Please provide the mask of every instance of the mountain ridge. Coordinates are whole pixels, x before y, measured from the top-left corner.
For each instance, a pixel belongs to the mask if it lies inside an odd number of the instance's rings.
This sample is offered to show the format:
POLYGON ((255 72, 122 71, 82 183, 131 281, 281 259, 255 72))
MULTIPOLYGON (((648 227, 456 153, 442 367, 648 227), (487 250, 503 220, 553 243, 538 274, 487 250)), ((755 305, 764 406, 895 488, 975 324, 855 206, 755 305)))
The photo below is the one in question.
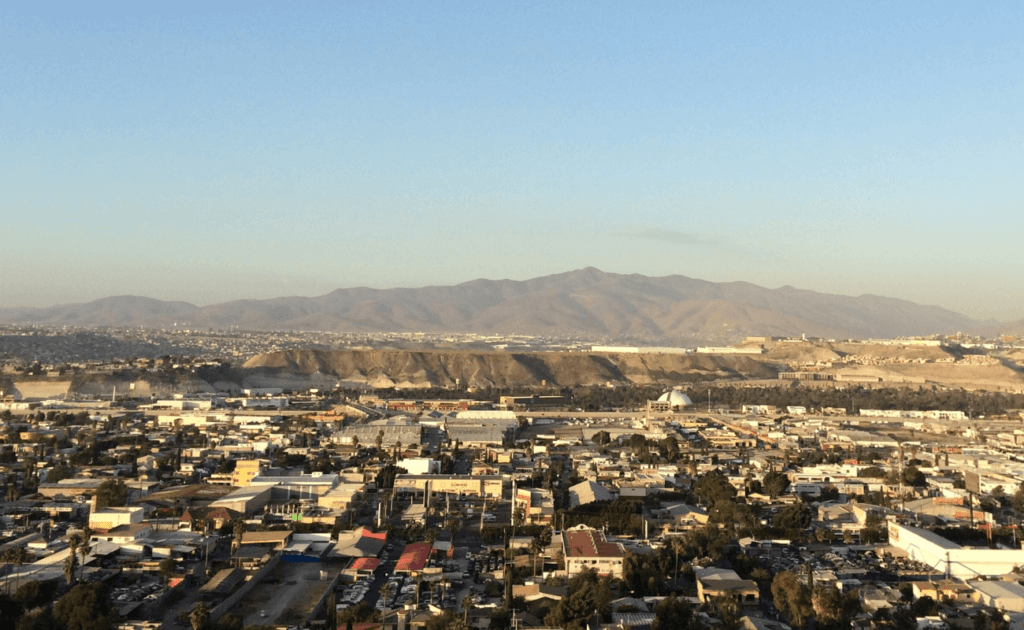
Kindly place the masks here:
POLYGON ((747 335, 810 335, 831 338, 862 338, 948 334, 994 328, 993 322, 982 322, 941 307, 916 304, 902 299, 866 294, 855 297, 816 292, 786 285, 774 290, 744 281, 718 283, 676 275, 653 277, 636 274, 613 274, 591 267, 524 280, 476 279, 453 285, 435 285, 418 288, 375 289, 366 287, 338 288, 322 296, 235 300, 201 307, 183 301, 164 301, 138 296, 112 296, 86 303, 36 308, 26 307, 0 308, 0 322, 48 325, 113 326, 165 326, 175 324, 198 327, 365 332, 399 332, 561 335, 576 334, 610 339, 619 338, 664 339, 696 343, 733 341, 747 335))

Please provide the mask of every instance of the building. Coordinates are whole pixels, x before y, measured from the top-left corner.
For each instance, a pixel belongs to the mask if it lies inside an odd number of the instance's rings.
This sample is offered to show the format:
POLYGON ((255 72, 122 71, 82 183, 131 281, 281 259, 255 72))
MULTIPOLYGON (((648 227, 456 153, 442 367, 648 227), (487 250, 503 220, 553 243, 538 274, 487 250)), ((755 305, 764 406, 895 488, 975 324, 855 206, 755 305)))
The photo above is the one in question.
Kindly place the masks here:
POLYGON ((570 509, 583 505, 597 501, 610 501, 615 499, 616 495, 611 491, 605 487, 593 481, 584 481, 569 488, 569 497, 570 509))
POLYGON ((599 575, 622 579, 625 550, 621 544, 607 542, 602 532, 589 528, 584 525, 579 525, 565 531, 563 537, 563 552, 566 564, 567 576, 572 577, 587 569, 595 570, 599 575))
POLYGON ((144 516, 144 509, 141 507, 106 507, 108 508, 98 509, 91 512, 89 518, 89 528, 97 532, 105 532, 123 525, 132 525, 142 523, 144 516))
POLYGON ((717 568, 700 568, 695 567, 694 572, 697 583, 698 597, 703 603, 710 603, 717 598, 726 598, 734 601, 741 606, 757 606, 759 602, 759 589, 757 583, 750 580, 744 580, 733 570, 717 568))
POLYGON ((269 465, 269 460, 256 459, 244 460, 237 461, 233 473, 232 471, 231 485, 238 487, 244 487, 250 485, 252 479, 262 474, 269 465))
POLYGON ((395 477, 394 488, 396 492, 414 493, 419 492, 446 493, 479 496, 494 498, 501 498, 503 489, 503 478, 499 475, 484 475, 480 476, 460 475, 422 475, 400 474, 395 477))
POLYGON ((516 490, 515 503, 515 509, 520 510, 524 518, 524 523, 534 525, 547 525, 551 523, 554 515, 554 500, 552 491, 532 488, 520 488, 516 490))
POLYGON ((1015 567, 1024 565, 1024 549, 984 549, 966 548, 926 530, 891 522, 888 525, 890 545, 905 550, 910 559, 920 562, 952 577, 963 579, 977 578, 983 576, 1000 576, 1012 572, 1015 567))

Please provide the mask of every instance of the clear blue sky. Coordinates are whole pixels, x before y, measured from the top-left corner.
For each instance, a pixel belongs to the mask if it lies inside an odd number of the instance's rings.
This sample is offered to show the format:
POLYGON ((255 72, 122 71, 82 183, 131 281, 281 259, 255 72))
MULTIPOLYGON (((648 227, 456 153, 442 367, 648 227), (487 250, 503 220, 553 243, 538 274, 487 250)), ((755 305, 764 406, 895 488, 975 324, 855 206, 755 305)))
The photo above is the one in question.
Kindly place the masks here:
POLYGON ((0 8, 0 203, 3 227, 0 305, 47 305, 128 293, 207 304, 236 298, 323 294, 337 287, 449 284, 481 277, 522 279, 589 266, 615 272, 735 280, 852 295, 872 293, 937 304, 977 317, 1024 319, 1024 3, 805 2, 205 3, 76 3, 0 8))

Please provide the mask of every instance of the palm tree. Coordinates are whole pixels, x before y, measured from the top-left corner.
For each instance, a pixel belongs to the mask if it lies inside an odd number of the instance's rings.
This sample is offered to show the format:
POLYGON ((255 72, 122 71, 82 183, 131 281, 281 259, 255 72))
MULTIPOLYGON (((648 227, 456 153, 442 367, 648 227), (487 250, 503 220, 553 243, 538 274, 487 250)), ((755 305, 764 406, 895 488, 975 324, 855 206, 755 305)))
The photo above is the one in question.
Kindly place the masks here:
MULTIPOLYGON (((4 561, 15 565, 17 570, 15 584, 15 591, 17 591, 18 585, 17 583, 20 572, 20 567, 27 558, 27 551, 21 546, 9 549, 4 555, 4 561)), ((10 593, 10 581, 8 581, 8 596, 10 593)))
POLYGON ((468 626, 468 617, 470 613, 474 606, 474 603, 471 597, 467 594, 462 598, 461 603, 464 610, 464 621, 468 626))
POLYGON ((73 550, 66 558, 63 567, 68 586, 72 585, 75 579, 75 575, 77 571, 77 555, 73 550))
POLYGON ((84 577, 84 570, 86 562, 86 558, 92 550, 91 542, 90 541, 91 533, 88 527, 83 532, 79 545, 79 551, 82 557, 80 579, 84 577))
POLYGON ((386 582, 380 589, 380 596, 384 602, 384 609, 386 610, 388 607, 388 601, 393 591, 393 586, 391 582, 386 582))
POLYGON ((199 630, 205 626, 210 616, 210 610, 205 602, 201 601, 195 605, 189 615, 190 622, 194 630, 199 630))
POLYGON ((232 527, 233 537, 232 546, 233 550, 237 550, 241 544, 242 538, 246 530, 246 523, 241 519, 236 519, 233 523, 232 527))
POLYGON ((543 542, 540 537, 541 536, 537 536, 532 539, 530 546, 530 549, 534 556, 534 576, 538 575, 537 574, 537 561, 540 554, 544 548, 543 542))
POLYGON ((671 545, 672 549, 675 553, 676 557, 676 580, 678 580, 679 574, 679 553, 685 549, 685 543, 682 537, 676 536, 671 539, 671 545))

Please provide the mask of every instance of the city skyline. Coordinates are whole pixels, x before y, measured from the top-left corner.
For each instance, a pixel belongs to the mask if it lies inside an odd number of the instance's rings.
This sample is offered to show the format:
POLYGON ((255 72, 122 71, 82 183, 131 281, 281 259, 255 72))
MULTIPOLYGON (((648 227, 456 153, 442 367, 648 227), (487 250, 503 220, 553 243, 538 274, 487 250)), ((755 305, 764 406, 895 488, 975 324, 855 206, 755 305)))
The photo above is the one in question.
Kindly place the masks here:
POLYGON ((1021 10, 1011 3, 828 6, 801 5, 588 5, 587 10, 537 4, 491 7, 448 3, 357 7, 311 4, 299 8, 234 4, 162 7, 47 5, 0 12, 0 84, 0 181, 7 224, 1 306, 47 306, 129 294, 203 305, 245 298, 324 295, 337 288, 451 285, 479 278, 520 280, 592 266, 608 272, 786 286, 840 295, 874 294, 941 306, 979 319, 1014 321, 1024 318, 1024 266, 1014 238, 1024 225, 1014 177, 1021 169, 1021 10))

